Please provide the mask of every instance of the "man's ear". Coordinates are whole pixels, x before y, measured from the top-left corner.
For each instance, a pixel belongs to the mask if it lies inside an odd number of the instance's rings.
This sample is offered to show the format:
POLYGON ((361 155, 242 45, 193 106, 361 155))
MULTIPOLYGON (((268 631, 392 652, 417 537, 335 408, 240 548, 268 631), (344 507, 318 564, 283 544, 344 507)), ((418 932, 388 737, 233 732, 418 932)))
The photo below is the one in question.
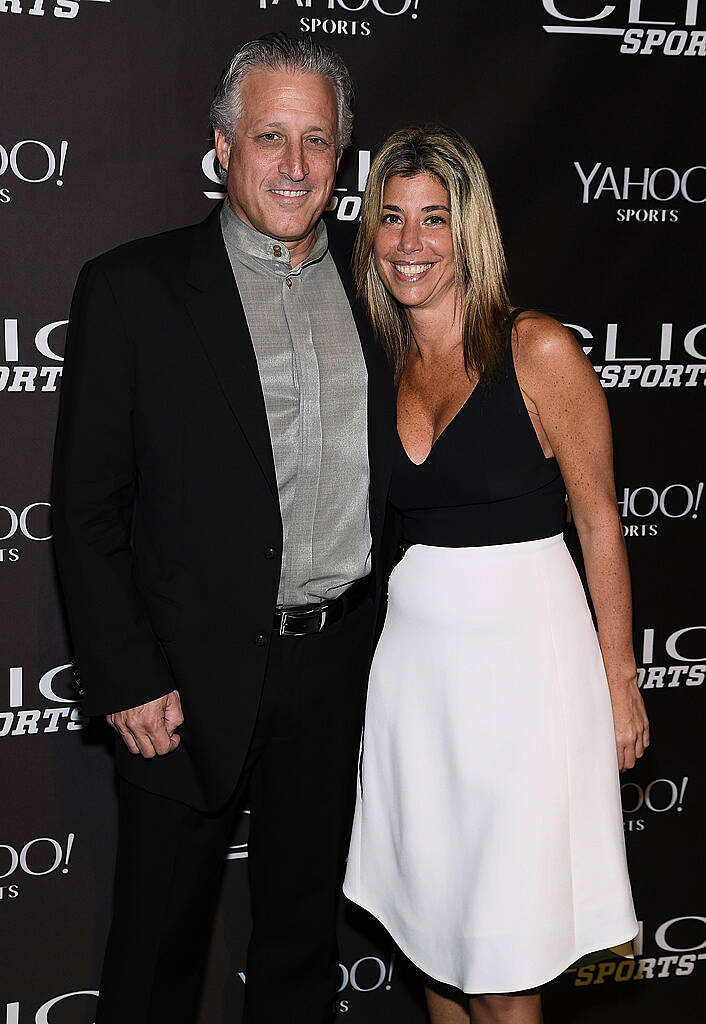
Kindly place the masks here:
POLYGON ((214 133, 214 139, 217 158, 225 172, 228 169, 231 147, 227 141, 225 135, 217 128, 214 133))

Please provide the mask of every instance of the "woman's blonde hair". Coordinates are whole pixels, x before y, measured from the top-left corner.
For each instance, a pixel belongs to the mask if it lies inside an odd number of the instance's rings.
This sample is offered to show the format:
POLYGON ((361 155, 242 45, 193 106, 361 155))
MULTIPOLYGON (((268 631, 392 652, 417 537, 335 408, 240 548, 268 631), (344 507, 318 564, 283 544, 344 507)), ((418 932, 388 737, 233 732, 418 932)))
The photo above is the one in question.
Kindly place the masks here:
POLYGON ((510 307, 505 282, 506 262, 489 184, 481 161, 468 141, 453 129, 435 125, 419 125, 398 130, 390 136, 376 155, 372 163, 363 200, 360 226, 354 250, 353 264, 358 293, 367 305, 375 332, 386 350, 397 381, 404 368, 411 340, 411 331, 403 307, 386 289, 375 264, 374 241, 381 222, 385 183, 393 176, 411 177, 421 174, 431 174, 438 178, 448 192, 454 253, 456 293, 462 316, 464 360, 467 373, 476 373, 482 382, 497 372, 502 355, 503 334, 510 307))

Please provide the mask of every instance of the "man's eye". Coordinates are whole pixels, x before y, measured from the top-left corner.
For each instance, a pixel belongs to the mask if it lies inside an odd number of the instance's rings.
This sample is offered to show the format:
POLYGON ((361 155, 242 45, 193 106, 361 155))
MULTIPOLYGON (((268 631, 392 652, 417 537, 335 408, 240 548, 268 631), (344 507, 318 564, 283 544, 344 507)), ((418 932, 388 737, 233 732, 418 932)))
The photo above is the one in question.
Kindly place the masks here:
POLYGON ((318 137, 310 137, 307 141, 314 144, 324 146, 328 145, 325 139, 318 137))
POLYGON ((278 137, 277 133, 270 132, 268 133, 264 133, 259 137, 267 141, 275 141, 278 137))

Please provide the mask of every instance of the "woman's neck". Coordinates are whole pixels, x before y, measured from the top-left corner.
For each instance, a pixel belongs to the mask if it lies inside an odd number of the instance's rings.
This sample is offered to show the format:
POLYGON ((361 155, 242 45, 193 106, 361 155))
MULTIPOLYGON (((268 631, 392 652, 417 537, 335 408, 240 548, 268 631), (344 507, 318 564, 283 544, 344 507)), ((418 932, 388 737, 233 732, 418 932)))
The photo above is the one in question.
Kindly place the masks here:
POLYGON ((461 346, 463 341, 463 329, 460 305, 455 304, 451 295, 450 300, 434 308, 424 308, 416 307, 405 309, 412 336, 411 347, 418 358, 423 361, 434 361, 448 356, 451 351, 461 346))

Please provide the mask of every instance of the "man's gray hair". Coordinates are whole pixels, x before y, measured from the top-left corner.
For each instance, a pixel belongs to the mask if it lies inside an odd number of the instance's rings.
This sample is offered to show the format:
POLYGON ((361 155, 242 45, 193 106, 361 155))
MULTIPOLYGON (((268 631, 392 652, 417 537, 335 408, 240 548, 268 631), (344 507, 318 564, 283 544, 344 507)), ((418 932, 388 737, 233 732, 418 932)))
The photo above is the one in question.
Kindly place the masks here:
POLYGON ((280 70, 321 75, 329 79, 336 95, 338 112, 337 147, 340 152, 350 144, 353 121, 352 105, 353 97, 353 83, 347 67, 342 58, 333 50, 315 42, 308 36, 292 38, 283 33, 270 33, 258 39, 247 42, 239 49, 225 69, 217 86, 210 110, 211 129, 221 131, 229 143, 233 142, 237 123, 242 115, 242 83, 248 72, 257 69, 280 70))

